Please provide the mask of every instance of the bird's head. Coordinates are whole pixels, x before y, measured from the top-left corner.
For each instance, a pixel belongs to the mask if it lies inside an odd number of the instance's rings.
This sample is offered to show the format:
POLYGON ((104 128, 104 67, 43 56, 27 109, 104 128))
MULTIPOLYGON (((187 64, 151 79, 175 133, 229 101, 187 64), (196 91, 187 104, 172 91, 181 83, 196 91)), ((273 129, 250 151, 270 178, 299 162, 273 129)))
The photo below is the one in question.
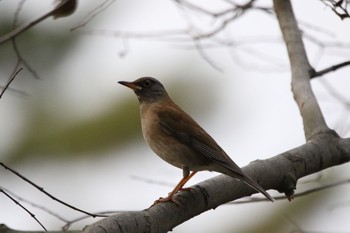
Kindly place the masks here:
POLYGON ((154 102, 168 96, 168 95, 164 87, 157 79, 150 77, 142 77, 132 82, 122 81, 117 82, 133 90, 137 96, 140 102, 154 102))

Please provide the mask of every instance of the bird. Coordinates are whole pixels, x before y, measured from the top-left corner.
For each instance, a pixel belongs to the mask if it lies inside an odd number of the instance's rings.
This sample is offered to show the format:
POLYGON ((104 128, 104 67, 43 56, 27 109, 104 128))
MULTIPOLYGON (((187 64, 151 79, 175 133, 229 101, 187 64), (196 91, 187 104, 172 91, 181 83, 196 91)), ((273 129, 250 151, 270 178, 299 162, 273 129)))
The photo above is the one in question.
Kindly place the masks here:
POLYGON ((243 182, 262 194, 273 203, 274 198, 267 193, 258 183, 246 174, 241 169, 203 128, 189 115, 176 104, 172 100, 161 82, 152 77, 142 77, 132 82, 124 81, 119 81, 118 83, 132 89, 136 95, 139 101, 142 134, 146 142, 156 155, 157 154, 163 160, 176 167, 182 169, 183 173, 183 177, 167 197, 161 198, 155 201, 153 205, 163 202, 173 202, 178 205, 180 203, 173 197, 178 191, 190 189, 182 187, 198 172, 207 170, 218 172, 239 180, 243 182))

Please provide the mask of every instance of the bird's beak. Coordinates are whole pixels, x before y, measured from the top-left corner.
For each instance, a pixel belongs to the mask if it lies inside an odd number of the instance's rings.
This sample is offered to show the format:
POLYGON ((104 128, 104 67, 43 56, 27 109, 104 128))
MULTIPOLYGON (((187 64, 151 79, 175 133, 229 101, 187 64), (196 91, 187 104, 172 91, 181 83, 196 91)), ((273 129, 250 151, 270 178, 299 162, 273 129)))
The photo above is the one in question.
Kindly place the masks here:
POLYGON ((137 90, 141 90, 141 86, 138 85, 132 82, 123 81, 119 81, 118 83, 127 87, 135 91, 137 90))

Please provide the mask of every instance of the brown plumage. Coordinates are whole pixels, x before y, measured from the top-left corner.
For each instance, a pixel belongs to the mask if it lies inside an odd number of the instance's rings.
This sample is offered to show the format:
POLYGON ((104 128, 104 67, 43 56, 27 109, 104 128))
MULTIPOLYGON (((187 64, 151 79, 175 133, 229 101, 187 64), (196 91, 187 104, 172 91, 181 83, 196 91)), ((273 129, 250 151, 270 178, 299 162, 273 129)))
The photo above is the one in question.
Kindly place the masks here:
POLYGON ((206 131, 205 131, 185 112, 171 100, 162 84, 158 80, 148 77, 144 77, 131 82, 120 81, 119 83, 133 89, 139 100, 141 121, 143 135, 145 140, 152 150, 161 158, 172 165, 177 167, 183 170, 183 178, 170 194, 168 197, 159 199, 156 203, 167 201, 177 202, 172 198, 196 172, 206 170, 219 172, 240 180, 244 182, 262 194, 271 201, 275 201, 258 183, 244 173, 206 131))

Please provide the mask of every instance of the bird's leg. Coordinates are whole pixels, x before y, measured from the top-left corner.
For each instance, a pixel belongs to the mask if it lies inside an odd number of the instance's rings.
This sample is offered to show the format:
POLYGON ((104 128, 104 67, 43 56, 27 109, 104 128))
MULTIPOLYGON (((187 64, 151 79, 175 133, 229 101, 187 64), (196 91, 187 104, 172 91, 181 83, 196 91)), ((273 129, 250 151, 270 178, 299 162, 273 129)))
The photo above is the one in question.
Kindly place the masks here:
POLYGON ((193 177, 196 173, 197 172, 192 172, 190 175, 190 171, 188 167, 184 166, 183 169, 183 178, 180 182, 179 185, 181 182, 181 181, 187 178, 187 179, 178 190, 177 192, 180 191, 188 191, 192 189, 193 188, 183 188, 183 187, 187 181, 193 177))
POLYGON ((175 187, 171 193, 166 197, 164 198, 160 198, 154 202, 154 203, 152 206, 161 202, 166 202, 170 201, 175 203, 176 205, 180 205, 180 203, 174 199, 174 195, 180 190, 187 190, 182 188, 188 181, 189 180, 197 173, 194 170, 191 174, 189 171, 189 170, 184 168, 183 171, 184 176, 180 181, 175 187))
POLYGON ((178 191, 182 191, 191 190, 191 188, 183 188, 183 186, 197 173, 193 171, 193 172, 187 174, 187 176, 184 176, 169 195, 170 196, 174 196, 178 191))

